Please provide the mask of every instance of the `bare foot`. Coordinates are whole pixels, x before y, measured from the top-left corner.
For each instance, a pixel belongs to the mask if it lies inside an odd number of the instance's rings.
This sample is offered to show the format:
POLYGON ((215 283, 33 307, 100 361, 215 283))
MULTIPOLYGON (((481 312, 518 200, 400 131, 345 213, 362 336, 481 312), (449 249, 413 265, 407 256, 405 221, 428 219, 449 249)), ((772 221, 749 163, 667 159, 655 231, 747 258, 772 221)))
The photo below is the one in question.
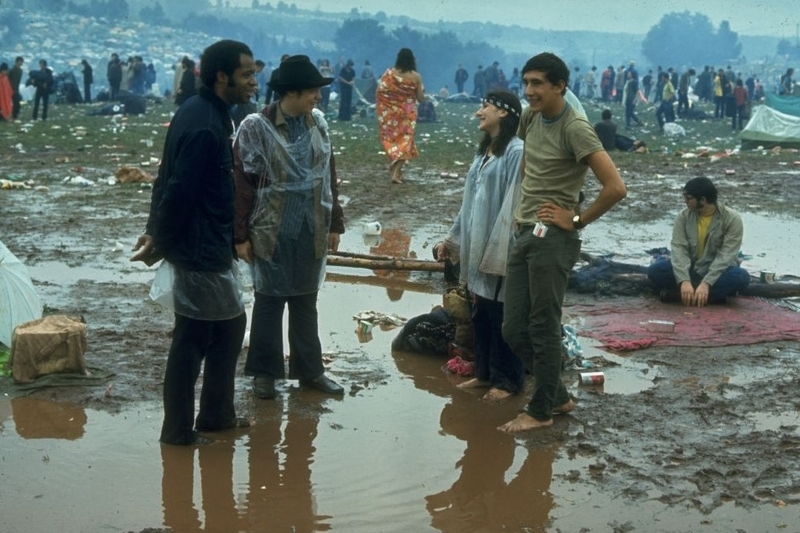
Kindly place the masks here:
POLYGON ((390 165, 390 171, 392 183, 399 184, 403 183, 402 170, 404 160, 397 160, 390 165))
POLYGON ((541 421, 536 419, 525 413, 521 413, 513 420, 508 422, 497 428, 499 430, 510 434, 514 434, 529 430, 547 427, 553 425, 553 420, 541 421))
POLYGON ((511 396, 513 394, 508 391, 493 387, 482 397, 483 400, 488 401, 498 401, 503 400, 511 396))
POLYGON ((553 408, 553 413, 558 415, 562 414, 566 414, 574 410, 576 405, 573 400, 570 399, 569 401, 561 405, 557 406, 553 408))
POLYGON ((473 378, 457 385, 458 388, 472 388, 487 387, 491 384, 487 381, 483 381, 477 378, 473 378))

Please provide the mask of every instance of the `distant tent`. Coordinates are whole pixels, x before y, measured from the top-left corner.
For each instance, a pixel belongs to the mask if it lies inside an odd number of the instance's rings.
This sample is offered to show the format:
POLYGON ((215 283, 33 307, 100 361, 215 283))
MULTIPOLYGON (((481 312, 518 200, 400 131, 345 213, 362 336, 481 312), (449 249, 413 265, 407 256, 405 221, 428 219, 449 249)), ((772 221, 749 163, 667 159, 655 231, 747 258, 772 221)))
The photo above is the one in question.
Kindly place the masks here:
POLYGON ((377 80, 373 77, 368 78, 357 78, 355 81, 355 86, 360 103, 367 105, 375 103, 377 86, 377 80))
POLYGON ((782 96, 772 93, 768 93, 765 95, 766 105, 782 113, 798 117, 800 117, 800 97, 796 96, 782 96))
POLYGON ((772 94, 766 94, 766 104, 754 107, 750 120, 740 134, 741 144, 742 149, 772 148, 777 146, 785 148, 800 148, 800 97, 792 96, 780 96, 772 94))

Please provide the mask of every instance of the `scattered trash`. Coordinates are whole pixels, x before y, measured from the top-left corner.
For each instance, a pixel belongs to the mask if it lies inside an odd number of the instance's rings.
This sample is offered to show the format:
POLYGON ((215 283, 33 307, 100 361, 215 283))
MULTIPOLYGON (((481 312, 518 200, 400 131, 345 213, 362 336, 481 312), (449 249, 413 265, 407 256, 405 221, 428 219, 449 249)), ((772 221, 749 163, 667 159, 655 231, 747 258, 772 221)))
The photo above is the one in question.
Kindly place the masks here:
POLYGON ((726 150, 727 151, 716 153, 710 156, 710 160, 711 162, 715 162, 721 159, 725 158, 730 157, 730 152, 726 150))
POLYGON ((774 283, 775 279, 775 272, 771 271, 761 271, 760 274, 760 281, 763 283, 774 283))
POLYGON ((640 322, 644 327, 647 331, 656 332, 674 332, 674 322, 670 321, 658 320, 649 320, 644 322, 640 322))
POLYGON ((29 189, 32 188, 25 183, 13 181, 6 179, 0 179, 0 189, 29 189))
POLYGON ((380 223, 376 221, 372 222, 364 223, 364 235, 376 236, 381 234, 382 227, 380 223))
POLYGON ((84 187, 89 186, 95 186, 95 183, 81 176, 77 176, 71 177, 68 176, 62 180, 62 183, 71 185, 84 186, 84 187))
POLYGON ((603 372, 590 372, 586 373, 580 373, 581 384, 586 385, 603 385, 605 381, 605 377, 603 372))
POLYGON ((386 314, 374 311, 363 311, 352 317, 355 320, 360 321, 366 321, 374 324, 385 326, 404 326, 406 319, 393 314, 386 314))
POLYGON ((152 183, 156 180, 151 174, 137 167, 121 166, 115 173, 116 182, 123 184, 126 183, 152 183))
POLYGON ((362 334, 366 334, 371 333, 372 329, 373 329, 374 325, 373 323, 365 320, 359 320, 357 327, 357 332, 362 334))
POLYGON ((456 173, 452 173, 442 172, 441 174, 440 172, 440 177, 446 179, 456 179, 460 176, 456 173))
POLYGON ((664 124, 664 134, 668 137, 686 136, 686 132, 684 128, 678 124, 673 122, 669 122, 664 124))
POLYGON ((455 356, 447 361, 444 367, 448 372, 465 377, 474 376, 474 363, 470 361, 465 360, 459 356, 455 356))

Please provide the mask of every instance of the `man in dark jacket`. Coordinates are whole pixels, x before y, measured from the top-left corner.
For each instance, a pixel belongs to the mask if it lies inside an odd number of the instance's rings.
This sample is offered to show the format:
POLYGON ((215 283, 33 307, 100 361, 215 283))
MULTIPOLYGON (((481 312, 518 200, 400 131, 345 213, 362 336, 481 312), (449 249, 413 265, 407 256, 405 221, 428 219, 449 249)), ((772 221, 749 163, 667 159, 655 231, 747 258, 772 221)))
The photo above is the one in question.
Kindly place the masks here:
POLYGON ((40 71, 31 71, 31 79, 29 82, 35 87, 34 104, 32 119, 37 121, 40 102, 42 106, 42 120, 47 120, 49 96, 53 89, 54 79, 52 71, 47 65, 46 60, 39 60, 40 71))
POLYGON ((236 361, 242 345, 246 322, 235 265, 233 156, 230 139, 233 131, 229 107, 248 101, 257 89, 253 53, 244 43, 223 39, 204 50, 201 62, 202 89, 178 109, 168 129, 158 177, 154 184, 146 232, 138 240, 132 260, 152 264, 163 257, 155 285, 163 275, 171 280, 163 304, 175 311, 175 324, 164 380, 164 418, 160 440, 164 444, 185 445, 209 442, 197 433, 249 426, 249 421, 237 418, 233 402, 236 361), (204 360, 204 375, 198 416, 193 421, 195 384, 204 360))
POLYGON ((118 54, 113 53, 107 67, 107 77, 109 84, 109 100, 116 100, 118 97, 122 79, 122 66, 118 54))
POLYGON ((8 76, 12 91, 12 120, 17 120, 19 116, 21 99, 21 95, 19 91, 19 87, 23 76, 22 66, 24 63, 24 58, 21 56, 17 56, 14 64, 9 71, 8 76))
POLYGON ((91 86, 93 83, 93 70, 87 59, 81 60, 83 80, 84 94, 84 103, 91 103, 91 86))

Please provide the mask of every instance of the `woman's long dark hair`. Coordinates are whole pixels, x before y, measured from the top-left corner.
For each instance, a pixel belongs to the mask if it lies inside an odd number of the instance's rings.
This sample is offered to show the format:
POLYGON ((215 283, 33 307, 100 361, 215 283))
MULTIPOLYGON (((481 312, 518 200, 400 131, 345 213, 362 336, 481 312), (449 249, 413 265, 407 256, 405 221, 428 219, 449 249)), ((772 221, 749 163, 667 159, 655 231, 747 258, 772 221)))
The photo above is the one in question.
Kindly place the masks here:
POLYGON ((516 136, 520 118, 510 111, 507 111, 507 115, 500 120, 500 133, 494 138, 487 132, 485 132, 479 144, 477 151, 478 155, 485 155, 490 147, 493 155, 498 156, 503 155, 510 141, 516 136))
POLYGON ((416 65, 415 58, 412 51, 408 48, 402 48, 398 53, 395 64, 395 68, 401 71, 401 72, 416 71, 416 65))

